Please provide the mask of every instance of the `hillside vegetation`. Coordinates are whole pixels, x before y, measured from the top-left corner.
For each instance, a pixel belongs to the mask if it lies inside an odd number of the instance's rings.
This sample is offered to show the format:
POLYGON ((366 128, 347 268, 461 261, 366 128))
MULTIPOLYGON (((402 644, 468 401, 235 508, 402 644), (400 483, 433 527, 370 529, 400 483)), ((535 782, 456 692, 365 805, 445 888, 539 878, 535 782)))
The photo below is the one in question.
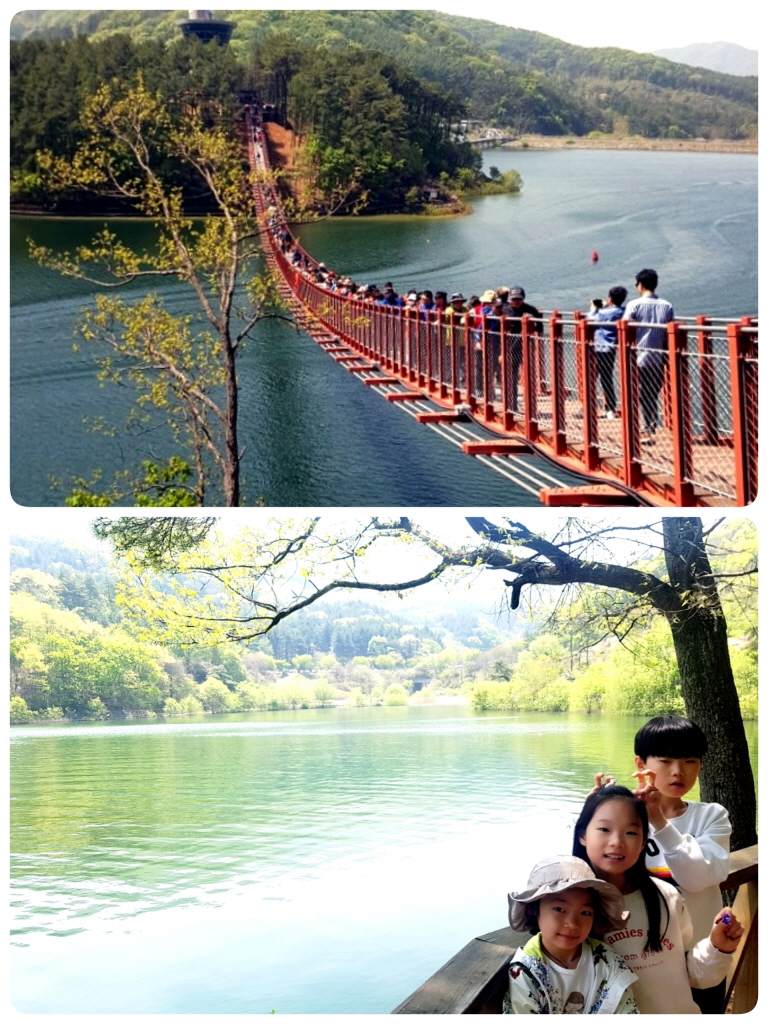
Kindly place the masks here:
MULTIPOLYGON (((744 139, 757 137, 757 78, 717 73, 618 48, 574 46, 546 35, 428 11, 216 11, 216 16, 233 21, 236 27, 229 48, 244 68, 251 66, 254 51, 275 35, 318 49, 375 51, 387 57, 465 105, 470 117, 519 132, 584 135, 592 131, 670 138, 744 139)), ((49 38, 70 39, 82 33, 98 40, 127 30, 135 43, 152 41, 166 44, 179 37, 179 23, 184 11, 24 11, 14 17, 11 28, 12 39, 49 38)))
MULTIPOLYGON (((251 645, 166 647, 140 642, 126 625, 115 599, 115 578, 107 560, 90 549, 14 536, 11 547, 10 642, 11 721, 19 723, 65 718, 98 719, 309 708, 339 703, 356 706, 466 700, 479 710, 578 712, 647 715, 683 712, 679 673, 669 629, 662 619, 638 620, 625 645, 603 635, 600 617, 588 596, 559 611, 537 603, 526 624, 514 615, 496 621, 480 611, 470 592, 419 607, 390 606, 352 599, 324 602, 293 615, 251 645)), ((757 718, 756 592, 751 588, 724 592, 733 666, 743 717, 757 718)), ((723 528, 726 553, 716 559, 715 571, 735 580, 754 553, 753 528, 744 520, 723 528)))

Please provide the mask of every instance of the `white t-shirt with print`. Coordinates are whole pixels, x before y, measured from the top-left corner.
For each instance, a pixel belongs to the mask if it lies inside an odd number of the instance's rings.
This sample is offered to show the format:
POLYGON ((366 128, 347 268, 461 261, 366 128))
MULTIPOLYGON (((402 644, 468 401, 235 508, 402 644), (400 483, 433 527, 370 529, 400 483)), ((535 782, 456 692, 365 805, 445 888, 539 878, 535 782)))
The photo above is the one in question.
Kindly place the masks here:
MULTIPOLYGON (((670 884, 654 879, 654 883, 663 893, 669 909, 669 922, 662 940, 662 951, 654 952, 644 950, 647 938, 648 920, 644 902, 639 890, 625 896, 625 908, 630 915, 623 927, 605 935, 603 942, 624 960, 625 964, 638 977, 632 989, 640 1014, 697 1014, 701 1012, 692 999, 690 988, 708 988, 717 985, 725 977, 732 960, 731 956, 716 950, 708 937, 694 944, 693 925, 682 895, 670 884)), ((666 915, 662 908, 661 920, 663 934, 666 915)))
POLYGON ((580 960, 573 969, 565 969, 544 954, 546 964, 550 973, 550 982, 552 986, 552 1012, 559 1014, 584 1014, 586 1001, 594 986, 595 980, 595 969, 591 949, 583 942, 580 960))

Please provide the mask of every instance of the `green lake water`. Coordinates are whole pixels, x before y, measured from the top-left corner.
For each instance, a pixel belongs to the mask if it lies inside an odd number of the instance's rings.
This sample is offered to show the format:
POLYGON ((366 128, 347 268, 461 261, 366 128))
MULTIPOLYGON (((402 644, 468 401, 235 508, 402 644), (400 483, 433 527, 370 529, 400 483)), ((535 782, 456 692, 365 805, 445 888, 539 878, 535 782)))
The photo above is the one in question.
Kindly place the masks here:
MULTIPOLYGON (((468 940, 506 924, 506 892, 525 877, 537 857, 570 850, 570 826, 597 769, 610 771, 623 783, 631 781, 633 735, 643 720, 580 715, 476 713, 466 706, 344 709, 14 728, 11 733, 12 909, 12 1003, 24 1013, 387 1013, 468 940)), ((756 770, 757 725, 746 723, 756 770)))

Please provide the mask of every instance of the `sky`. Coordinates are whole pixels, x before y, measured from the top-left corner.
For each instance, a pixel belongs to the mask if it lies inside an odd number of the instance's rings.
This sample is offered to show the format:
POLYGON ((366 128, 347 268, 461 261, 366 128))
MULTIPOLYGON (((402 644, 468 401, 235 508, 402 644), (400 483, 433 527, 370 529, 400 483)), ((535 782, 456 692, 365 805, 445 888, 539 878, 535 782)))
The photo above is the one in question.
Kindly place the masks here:
POLYGON ((465 3, 437 3, 436 9, 456 15, 488 20, 513 27, 541 32, 580 46, 614 46, 644 52, 699 43, 732 42, 750 49, 757 48, 755 6, 745 0, 734 0, 725 7, 707 0, 667 0, 662 4, 623 4, 610 0, 582 0, 576 4, 563 0, 541 0, 521 5, 503 4, 489 0, 476 0, 469 6, 465 3), (644 5, 651 13, 649 17, 641 13, 644 5))

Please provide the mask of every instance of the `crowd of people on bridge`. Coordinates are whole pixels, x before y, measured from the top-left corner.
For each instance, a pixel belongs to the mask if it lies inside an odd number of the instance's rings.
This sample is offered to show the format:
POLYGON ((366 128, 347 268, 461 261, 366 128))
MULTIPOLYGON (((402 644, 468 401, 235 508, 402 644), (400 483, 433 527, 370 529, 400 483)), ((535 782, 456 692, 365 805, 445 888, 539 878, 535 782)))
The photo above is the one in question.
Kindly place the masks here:
MULTIPOLYGON (((498 287, 465 297, 461 292, 434 291, 430 289, 408 288, 401 293, 388 281, 381 288, 376 284, 360 284, 308 256, 295 242, 286 225, 278 225, 276 220, 273 225, 278 244, 290 264, 311 283, 335 294, 428 322, 459 326, 469 329, 476 351, 480 352, 484 336, 488 360, 494 368, 500 363, 502 338, 508 338, 511 369, 511 410, 517 411, 517 394, 522 358, 523 317, 529 317, 529 331, 536 337, 544 332, 543 312, 526 300, 526 290, 519 285, 498 287)), ((646 268, 636 274, 637 298, 627 303, 628 290, 621 285, 610 288, 606 299, 592 299, 586 319, 595 323, 593 338, 598 377, 603 394, 603 418, 612 419, 620 414, 615 381, 615 367, 618 344, 618 320, 638 323, 636 338, 638 377, 644 432, 648 437, 655 433, 658 422, 658 402, 663 383, 667 354, 666 326, 674 317, 673 305, 656 295, 658 276, 655 270, 646 268)))
MULTIPOLYGON (((519 285, 498 287, 465 297, 463 293, 408 287, 399 292, 390 281, 380 287, 376 284, 361 284, 309 256, 296 241, 283 217, 280 206, 273 192, 273 201, 267 210, 269 228, 283 256, 296 271, 317 287, 364 304, 386 309, 392 314, 415 318, 422 322, 463 328, 469 332, 476 355, 476 380, 483 374, 480 354, 483 349, 497 384, 503 339, 508 343, 507 355, 510 377, 510 396, 512 411, 517 411, 519 378, 522 365, 523 318, 528 318, 527 331, 537 339, 544 333, 544 318, 541 310, 527 301, 525 289, 519 285)), ((667 324, 674 319, 673 305, 656 295, 659 274, 651 268, 643 268, 635 276, 636 298, 627 303, 628 290, 621 285, 610 288, 606 299, 592 299, 586 319, 595 323, 593 338, 598 377, 603 395, 603 418, 612 419, 620 415, 615 382, 615 367, 618 344, 618 321, 625 320, 637 324, 636 339, 638 376, 644 435, 651 437, 657 429, 659 397, 662 389, 667 358, 667 324)), ((258 167, 264 167, 262 131, 258 127, 253 135, 258 167)))

